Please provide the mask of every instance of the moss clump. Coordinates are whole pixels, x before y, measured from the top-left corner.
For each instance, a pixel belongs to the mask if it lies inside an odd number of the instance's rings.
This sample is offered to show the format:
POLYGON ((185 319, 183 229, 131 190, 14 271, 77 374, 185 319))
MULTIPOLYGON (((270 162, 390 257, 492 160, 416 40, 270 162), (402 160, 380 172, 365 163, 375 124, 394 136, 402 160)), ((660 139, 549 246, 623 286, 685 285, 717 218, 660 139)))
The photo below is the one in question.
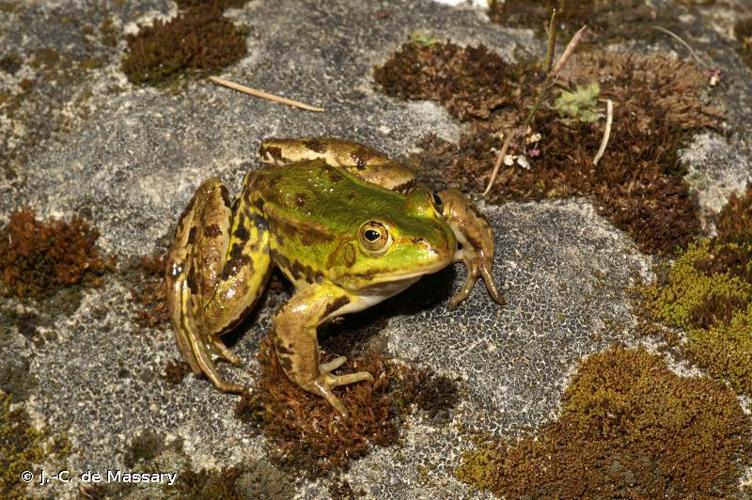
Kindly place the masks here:
POLYGON ((443 44, 435 43, 427 44, 414 40, 402 45, 401 49, 383 65, 374 69, 374 78, 386 94, 406 99, 427 99, 441 102, 452 115, 463 121, 472 118, 488 118, 491 111, 509 102, 513 92, 508 76, 510 69, 506 63, 483 45, 464 48, 449 42, 443 44))
POLYGON ((180 9, 187 9, 201 7, 212 6, 222 10, 229 8, 242 8, 249 0, 175 0, 180 9))
MULTIPOLYGON (((562 121, 556 109, 541 109, 532 132, 539 134, 540 140, 512 143, 510 154, 526 156, 530 168, 504 166, 486 199, 496 203, 512 200, 534 200, 572 196, 591 196, 599 212, 633 237, 643 252, 671 256, 700 233, 699 206, 683 177, 685 172, 678 155, 679 148, 692 131, 718 125, 719 111, 703 104, 700 97, 704 84, 703 74, 691 65, 659 55, 642 56, 608 53, 594 53, 575 57, 563 74, 564 80, 572 91, 599 83, 598 99, 609 98, 616 102, 612 136, 620 140, 611 140, 597 168, 592 162, 604 133, 604 122, 587 123, 577 120, 562 121)), ((503 140, 499 132, 507 132, 524 120, 543 75, 535 64, 505 65, 497 55, 476 48, 482 55, 449 44, 431 47, 429 54, 452 54, 451 66, 445 58, 420 56, 427 51, 408 44, 382 67, 376 69, 377 80, 388 94, 410 98, 418 97, 438 100, 457 116, 472 121, 457 145, 428 137, 422 144, 424 152, 413 157, 427 181, 476 193, 484 190, 503 140), (454 78, 452 67, 476 67, 491 69, 493 74, 469 82, 454 78), (481 114, 458 106, 465 97, 476 103, 487 102, 481 114), (478 99, 485 95, 502 95, 506 98, 478 99)), ((590 114, 604 113, 603 109, 594 108, 590 114)))
POLYGON ((736 38, 740 43, 739 53, 744 61, 748 66, 752 67, 752 17, 747 17, 737 21, 734 27, 734 33, 736 38))
POLYGON ((33 297, 38 298, 47 296, 63 287, 83 283, 96 283, 98 277, 113 268, 113 262, 102 257, 95 245, 99 232, 77 216, 69 223, 58 220, 43 222, 36 220, 32 210, 25 208, 11 213, 9 224, 0 228, 0 270, 2 281, 9 292, 21 298, 33 297))
POLYGON ((13 499, 18 498, 26 498, 26 483, 20 480, 21 473, 27 470, 33 470, 33 465, 42 463, 50 459, 62 460, 70 455, 71 445, 68 439, 64 434, 52 435, 45 429, 38 429, 32 426, 28 415, 22 407, 11 408, 11 397, 0 391, 0 497, 13 499))
POLYGON ((680 255, 669 272, 665 283, 657 283, 642 290, 645 305, 652 317, 687 332, 687 343, 679 345, 689 357, 715 377, 728 381, 736 390, 752 396, 752 237, 752 218, 749 211, 752 200, 752 188, 743 197, 733 196, 719 217, 719 234, 717 238, 700 240, 680 255))
POLYGON ((547 31, 552 11, 557 8, 559 28, 565 36, 570 36, 583 25, 588 25, 590 38, 594 45, 601 46, 621 40, 644 40, 652 42, 658 35, 652 27, 657 24, 671 29, 678 24, 675 11, 665 7, 656 8, 641 0, 490 0, 488 14, 490 21, 507 26, 531 28, 541 35, 547 31))
POLYGON ((651 498, 728 497, 735 493, 743 468, 752 464, 752 424, 741 408, 734 393, 723 385, 706 378, 684 378, 672 373, 661 359, 641 349, 633 350, 616 347, 592 356, 582 363, 564 395, 564 407, 560 419, 544 426, 535 436, 526 437, 518 442, 488 441, 464 455, 455 475, 461 480, 505 497, 602 498, 651 498))
POLYGON ((349 412, 349 419, 342 419, 324 399, 304 391, 286 377, 274 352, 271 340, 268 335, 260 343, 258 357, 261 367, 261 375, 253 398, 240 401, 235 413, 241 420, 261 426, 269 441, 272 460, 287 468, 304 471, 309 477, 317 477, 337 469, 346 469, 350 461, 365 455, 372 445, 389 446, 397 441, 401 419, 412 411, 413 405, 437 422, 442 420, 456 403, 457 389, 453 381, 437 375, 427 370, 414 370, 404 365, 386 360, 381 354, 371 351, 346 363, 347 372, 368 371, 374 376, 375 381, 353 384, 337 389, 337 394, 349 412))
POLYGON ((222 9, 215 5, 202 5, 180 12, 178 16, 168 21, 157 20, 152 26, 142 28, 138 34, 128 37, 128 52, 122 62, 123 71, 131 82, 138 84, 147 84, 154 85, 163 84, 187 73, 203 75, 217 71, 241 59, 247 52, 244 30, 237 27, 222 15, 222 9))
POLYGON ((140 325, 149 328, 165 328, 169 326, 170 320, 165 297, 165 284, 164 280, 165 266, 165 255, 155 255, 151 256, 142 256, 132 259, 124 271, 125 279, 131 283, 129 289, 132 301, 136 305, 135 318, 140 325))

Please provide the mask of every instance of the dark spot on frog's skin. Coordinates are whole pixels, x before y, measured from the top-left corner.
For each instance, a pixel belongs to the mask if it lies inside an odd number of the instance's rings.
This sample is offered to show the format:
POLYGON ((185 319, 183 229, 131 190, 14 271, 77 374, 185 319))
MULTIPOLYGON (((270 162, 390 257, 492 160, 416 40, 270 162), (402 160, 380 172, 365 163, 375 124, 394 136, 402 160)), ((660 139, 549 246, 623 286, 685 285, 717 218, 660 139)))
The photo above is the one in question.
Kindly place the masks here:
POLYGON ((233 234, 234 237, 238 239, 243 243, 244 243, 249 239, 250 235, 249 231, 246 227, 246 218, 244 214, 240 213, 238 217, 237 226, 233 234))
POLYGON ((355 263, 356 257, 355 247, 351 244, 349 244, 343 248, 343 256, 344 262, 347 267, 351 267, 355 263))
POLYGON ((196 226, 192 226, 189 231, 187 243, 192 245, 195 241, 197 230, 196 226))
POLYGON ((250 216, 259 232, 267 232, 269 228, 268 229, 268 224, 266 220, 260 215, 253 212, 250 216))
POLYGON ((249 239, 250 235, 250 234, 247 229, 244 225, 239 225, 236 229, 234 233, 234 236, 243 242, 247 241, 249 239))
POLYGON ((366 168, 368 160, 373 156, 371 152, 367 149, 359 148, 349 154, 351 158, 354 162, 357 169, 362 170, 366 168))
POLYGON ((233 244, 231 249, 230 254, 231 259, 237 259, 243 256, 242 251, 242 247, 240 244, 236 243, 234 244, 233 244))
POLYGON ((342 177, 338 171, 334 168, 330 166, 326 166, 326 173, 331 181, 331 182, 336 183, 342 180, 342 177))
POLYGON ((396 186, 393 190, 401 193, 406 194, 417 185, 417 179, 414 178, 400 185, 396 186))
POLYGON ((224 185, 220 185, 220 194, 224 204, 228 209, 231 209, 232 205, 230 198, 229 193, 227 189, 224 185))
POLYGON ((323 153, 326 149, 326 145, 321 141, 314 139, 311 140, 303 141, 303 145, 309 149, 317 153, 323 153))
POLYGON ((249 268, 249 272, 253 272, 253 263, 250 257, 242 253, 242 246, 236 242, 232 247, 230 253, 230 258, 223 267, 221 275, 222 279, 225 280, 237 274, 244 267, 249 268))
POLYGON ((306 195, 303 193, 297 193, 296 196, 296 206, 301 207, 305 206, 306 202, 306 195))
POLYGON ((253 202, 252 206, 259 210, 259 212, 263 212, 264 202, 264 200, 260 198, 253 202))
POLYGON ((332 302, 327 305, 324 312, 323 317, 326 317, 338 310, 349 303, 350 299, 346 296, 343 296, 336 299, 332 302))
POLYGON ((193 266, 190 267, 186 280, 186 281, 190 290, 193 295, 198 295, 198 289, 193 266))
POLYGON ((412 243, 417 245, 418 244, 423 244, 425 241, 426 240, 422 237, 416 237, 412 239, 412 243))
POLYGON ((220 228, 217 224, 211 224, 213 225, 206 226, 204 229, 204 234, 206 237, 213 238, 220 236, 222 232, 220 228))

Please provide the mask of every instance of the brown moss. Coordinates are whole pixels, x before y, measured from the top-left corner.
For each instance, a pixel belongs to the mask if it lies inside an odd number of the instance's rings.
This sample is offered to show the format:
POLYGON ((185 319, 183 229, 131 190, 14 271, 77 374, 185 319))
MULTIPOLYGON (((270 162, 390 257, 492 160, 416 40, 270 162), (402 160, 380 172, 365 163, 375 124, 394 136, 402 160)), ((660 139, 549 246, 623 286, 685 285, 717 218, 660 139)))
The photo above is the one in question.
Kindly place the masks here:
POLYGON ((176 0, 179 9, 186 9, 210 6, 215 7, 221 10, 224 10, 228 8, 242 8, 249 0, 176 0))
POLYGON ((594 46, 601 46, 621 40, 643 40, 652 41, 659 36, 665 36, 653 29, 656 24, 665 27, 677 26, 676 13, 664 6, 657 8, 641 0, 490 0, 488 14, 491 21, 505 26, 530 28, 542 35, 547 31, 553 8, 557 9, 558 15, 559 36, 568 37, 584 25, 588 25, 589 31, 588 37, 594 46))
POLYGON ((731 195, 727 204, 719 215, 719 219, 717 224, 718 240, 723 243, 729 243, 733 242, 741 244, 752 243, 752 184, 747 189, 746 194, 740 195, 735 192, 731 195))
POLYGON ((123 71, 131 82, 139 84, 162 84, 185 74, 194 74, 203 75, 217 71, 245 56, 247 49, 243 31, 222 15, 222 9, 215 5, 200 5, 180 12, 178 16, 168 21, 157 20, 152 26, 142 28, 137 35, 129 36, 127 40, 129 49, 122 62, 123 71))
POLYGON ((736 39, 740 42, 739 53, 743 60, 748 66, 752 67, 752 17, 747 17, 738 20, 734 26, 734 32, 736 39))
POLYGON ((381 354, 371 351, 349 361, 345 366, 346 372, 369 371, 374 377, 374 382, 364 382, 337 388, 336 393, 350 413, 348 419, 342 419, 324 399, 306 392, 288 379, 282 370, 268 335, 260 343, 258 357, 261 367, 261 373, 254 397, 241 402, 236 409, 239 418, 261 425, 270 445, 269 453, 273 460, 285 467, 303 471, 313 478, 337 469, 346 469, 350 461, 366 454, 372 445, 386 446, 396 443, 401 419, 412 411, 414 405, 436 420, 446 417, 457 401, 456 383, 426 370, 414 370, 407 366, 386 360, 381 354))
MULTIPOLYGON (((592 80, 600 80, 601 98, 607 97, 617 102, 611 140, 597 168, 591 163, 603 136, 603 123, 565 122, 554 109, 543 109, 537 116, 533 131, 541 134, 541 140, 534 144, 513 143, 510 153, 526 155, 530 169, 517 166, 504 167, 487 198, 491 201, 528 200, 579 195, 592 197, 599 212, 632 236, 644 252, 669 256, 684 246, 700 231, 698 202, 683 179, 684 169, 678 158, 678 149, 691 131, 717 125, 720 112, 703 104, 698 97, 704 82, 702 74, 690 65, 660 56, 635 56, 599 53, 576 57, 563 76, 572 88, 592 80)), ((536 66, 525 64, 506 69, 504 85, 496 81, 487 91, 503 88, 515 89, 514 100, 491 112, 487 120, 474 120, 456 145, 429 138, 422 144, 424 152, 413 157, 425 179, 434 184, 447 185, 471 192, 483 192, 502 142, 499 132, 509 130, 523 120, 542 75, 536 66)), ((424 97, 445 101, 448 94, 465 95, 462 89, 433 89, 429 86, 447 76, 442 66, 408 57, 404 49, 386 64, 405 69, 420 63, 431 66, 403 72, 392 71, 393 79, 407 79, 405 84, 389 83, 398 90, 417 85, 424 97), (427 81, 421 77, 422 73, 441 75, 427 81)), ((467 51, 462 57, 472 57, 467 51)))
POLYGON ((442 103, 452 115, 463 121, 472 118, 487 118, 492 110, 509 103, 513 90, 508 77, 509 69, 507 64, 483 45, 463 48, 450 42, 442 44, 423 44, 412 41, 402 45, 401 49, 383 65, 374 69, 374 78, 386 94, 405 99, 428 99, 442 103))
POLYGON ((113 268, 113 262, 101 255, 95 244, 99 235, 98 231, 82 219, 76 217, 69 223, 58 219, 45 222, 37 221, 31 209, 25 208, 12 213, 8 224, 0 229, 0 271, 3 283, 9 292, 21 298, 33 297, 38 298, 48 296, 63 287, 79 284, 96 284, 100 276, 113 268))
POLYGON ((706 378, 683 378, 672 373, 660 358, 641 349, 633 350, 616 347, 592 356, 582 363, 564 395, 564 408, 559 419, 546 425, 534 436, 526 437, 515 443, 493 440, 481 443, 478 449, 465 454, 456 474, 461 480, 506 497, 605 498, 651 498, 728 497, 735 493, 743 468, 752 464, 752 424, 741 408, 735 394, 723 385, 706 378))
POLYGON ((176 385, 182 382, 182 380, 192 371, 189 364, 181 360, 168 360, 165 365, 164 372, 164 378, 171 384, 176 385))
POLYGON ((135 319, 140 325, 149 328, 168 328, 170 323, 169 313, 165 298, 165 284, 164 280, 165 268, 165 254, 142 256, 132 259, 124 272, 127 281, 131 283, 129 289, 132 301, 136 304, 135 319))
POLYGON ((338 391, 338 396, 351 414, 347 420, 340 418, 336 412, 324 399, 304 391, 286 377, 273 350, 271 339, 267 336, 260 343, 258 357, 261 367, 261 376, 257 386, 258 394, 264 408, 264 432, 270 440, 272 459, 284 465, 305 470, 309 475, 316 476, 346 465, 349 460, 360 457, 366 453, 370 443, 386 446, 396 441, 398 432, 389 391, 388 368, 383 358, 376 354, 349 361, 346 366, 349 371, 370 371, 376 381, 348 385, 338 391))

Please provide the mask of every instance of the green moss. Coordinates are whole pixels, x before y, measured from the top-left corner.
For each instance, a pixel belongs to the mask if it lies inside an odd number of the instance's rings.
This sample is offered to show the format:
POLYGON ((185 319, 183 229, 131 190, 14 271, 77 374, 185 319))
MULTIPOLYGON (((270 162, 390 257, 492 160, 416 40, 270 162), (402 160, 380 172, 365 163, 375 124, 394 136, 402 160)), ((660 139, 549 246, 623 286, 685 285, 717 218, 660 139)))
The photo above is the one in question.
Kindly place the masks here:
POLYGON ((665 285, 655 285, 645 290, 648 307, 655 317, 674 326, 687 329, 700 328, 704 329, 716 324, 728 322, 735 311, 746 306, 752 299, 752 284, 729 272, 706 273, 702 268, 704 264, 712 260, 719 248, 710 240, 702 240, 697 243, 691 244, 685 252, 679 256, 669 274, 669 282, 665 285))
POLYGON ((671 326, 684 329, 687 334, 687 343, 679 343, 673 338, 668 338, 669 342, 678 345, 686 355, 713 376, 726 381, 737 391, 752 396, 752 214, 752 187, 742 196, 734 195, 718 218, 718 237, 697 241, 677 258, 664 283, 658 283, 642 289, 645 306, 654 318, 671 326))
POLYGON ((122 69, 132 83, 156 85, 168 83, 185 74, 203 75, 213 73, 241 59, 246 53, 245 32, 223 16, 221 8, 211 5, 202 5, 182 11, 178 16, 168 21, 157 20, 152 26, 142 28, 137 35, 128 37, 128 52, 122 62, 122 69))
POLYGON ((752 464, 752 423, 742 410, 734 393, 724 385, 707 378, 682 378, 671 372, 660 357, 652 355, 643 349, 630 350, 615 347, 584 360, 564 396, 564 407, 560 419, 546 425, 534 436, 525 437, 515 444, 499 440, 484 440, 476 449, 465 454, 455 474, 459 479, 502 496, 510 497, 601 498, 646 498, 727 497, 734 494, 744 467, 752 464))
POLYGON ((47 429, 38 429, 32 426, 28 415, 22 407, 11 408, 11 397, 0 391, 0 498, 25 498, 26 483, 19 479, 22 472, 29 470, 35 470, 33 466, 44 462, 52 458, 62 460, 69 456, 71 451, 71 445, 65 433, 52 435, 47 429))

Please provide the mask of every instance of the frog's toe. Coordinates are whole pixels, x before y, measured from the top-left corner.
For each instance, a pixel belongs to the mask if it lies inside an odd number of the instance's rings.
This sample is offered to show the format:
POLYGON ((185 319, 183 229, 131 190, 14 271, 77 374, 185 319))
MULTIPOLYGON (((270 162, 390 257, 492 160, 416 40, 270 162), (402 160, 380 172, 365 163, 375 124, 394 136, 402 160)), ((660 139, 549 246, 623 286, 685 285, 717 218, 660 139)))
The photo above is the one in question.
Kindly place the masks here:
POLYGON ((452 297, 449 302, 449 308, 454 309, 458 304, 466 299, 470 294, 478 279, 482 278, 489 294, 494 301, 501 305, 505 305, 506 301, 498 290, 491 274, 492 262, 481 253, 469 252, 464 250, 460 259, 465 265, 467 270, 467 277, 463 288, 452 297))
POLYGON ((320 364, 319 367, 320 373, 325 374, 329 373, 335 370, 341 366, 347 361, 347 357, 343 356, 339 356, 333 360, 326 363, 320 364))
POLYGON ((330 376, 331 379, 330 384, 331 387, 335 387, 365 381, 373 382, 374 378, 370 372, 363 371, 339 376, 330 376))
MULTIPOLYGON (((365 381, 373 381, 374 379, 371 373, 363 371, 339 376, 335 376, 328 373, 324 372, 306 389, 326 399, 329 404, 343 417, 347 417, 348 414, 343 404, 334 394, 332 390, 335 387, 365 381)), ((342 356, 326 364, 339 362, 342 356)))
POLYGON ((220 339, 216 337, 211 337, 208 343, 208 346, 212 353, 219 358, 224 360, 234 365, 240 365, 241 361, 239 357, 230 351, 220 339))
POLYGON ((500 305, 506 305, 507 301, 499 291, 497 288, 491 272, 491 264, 486 265, 481 265, 479 269, 485 285, 488 292, 492 299, 500 305))

